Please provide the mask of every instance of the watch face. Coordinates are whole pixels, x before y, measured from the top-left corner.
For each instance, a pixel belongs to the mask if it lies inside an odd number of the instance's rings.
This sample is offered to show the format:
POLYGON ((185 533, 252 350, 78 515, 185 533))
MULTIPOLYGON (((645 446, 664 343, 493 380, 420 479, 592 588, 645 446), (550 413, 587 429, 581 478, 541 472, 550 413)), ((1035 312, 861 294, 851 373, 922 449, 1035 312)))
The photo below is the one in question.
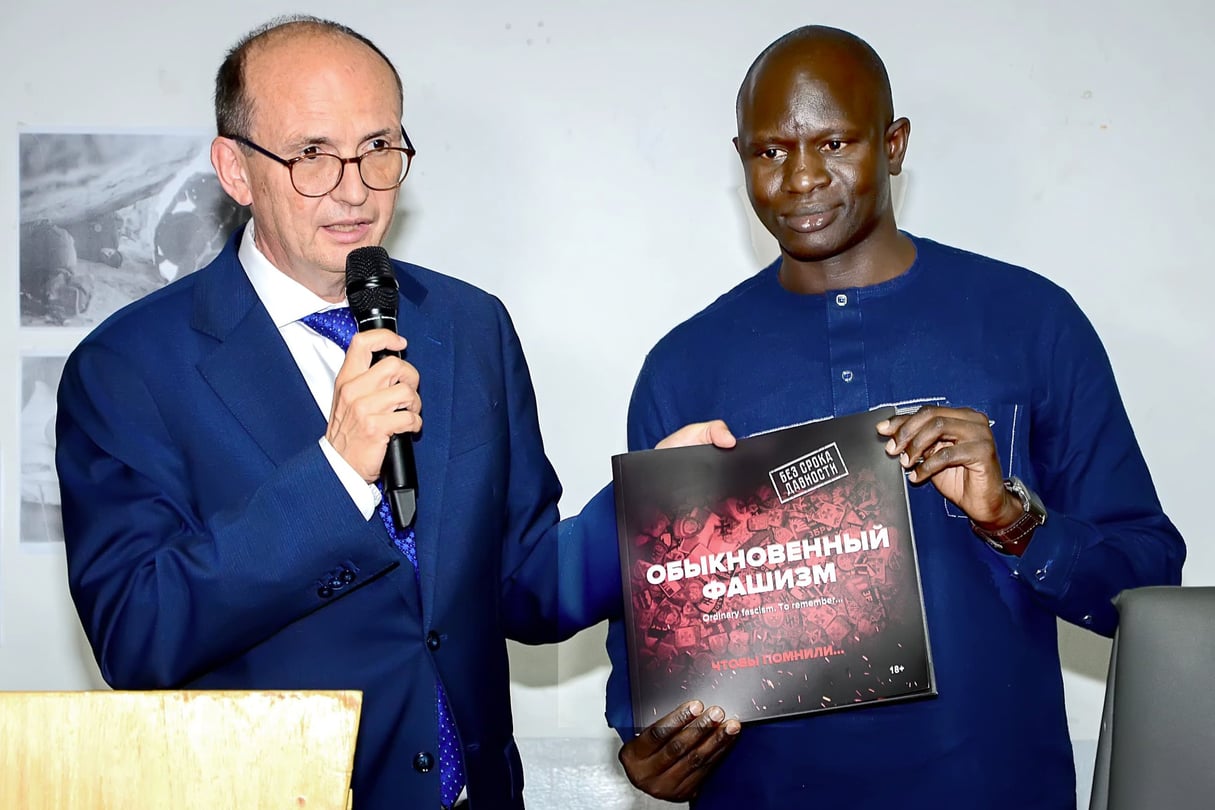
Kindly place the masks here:
POLYGON ((1020 498, 1027 514, 1032 514, 1040 525, 1045 523, 1047 514, 1043 504, 1036 494, 1031 490, 1017 476, 1012 476, 1006 482, 1006 487, 1020 498))

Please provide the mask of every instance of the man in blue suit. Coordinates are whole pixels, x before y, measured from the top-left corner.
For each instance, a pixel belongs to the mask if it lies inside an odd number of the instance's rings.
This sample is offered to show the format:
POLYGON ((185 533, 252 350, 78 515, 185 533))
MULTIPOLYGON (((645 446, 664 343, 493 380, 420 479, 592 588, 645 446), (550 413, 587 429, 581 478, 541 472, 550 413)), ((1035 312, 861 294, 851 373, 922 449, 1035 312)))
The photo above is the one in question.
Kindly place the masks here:
POLYGON ((557 523, 560 487, 540 440, 532 383, 515 330, 501 302, 476 288, 409 263, 393 263, 399 283, 399 322, 408 339, 407 362, 392 356, 372 365, 372 352, 406 349, 406 340, 387 329, 355 334, 347 352, 322 331, 316 317, 338 319, 345 299, 345 258, 353 249, 381 243, 414 151, 401 125, 401 82, 388 58, 358 33, 328 21, 296 17, 254 30, 229 53, 216 79, 217 136, 211 159, 223 188, 239 203, 251 206, 253 221, 235 234, 214 263, 119 312, 93 332, 68 359, 60 390, 57 453, 71 591, 106 682, 119 688, 357 689, 365 694, 352 789, 361 810, 475 804, 477 807, 522 807, 522 772, 513 736, 505 637, 538 644, 570 636, 620 609, 611 490, 594 498, 580 520, 557 523), (416 522, 408 536, 392 534, 376 484, 389 438, 398 433, 418 433, 414 444, 420 489, 416 522), (421 390, 429 403, 421 431, 421 390))

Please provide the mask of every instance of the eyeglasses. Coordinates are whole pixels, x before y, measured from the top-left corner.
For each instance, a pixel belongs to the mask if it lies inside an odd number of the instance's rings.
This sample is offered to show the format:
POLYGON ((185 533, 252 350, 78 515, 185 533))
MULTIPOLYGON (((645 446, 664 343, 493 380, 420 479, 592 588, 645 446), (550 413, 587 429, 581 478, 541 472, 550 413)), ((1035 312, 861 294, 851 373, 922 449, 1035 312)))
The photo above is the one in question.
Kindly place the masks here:
POLYGON ((313 198, 325 196, 340 185, 347 164, 355 164, 363 183, 371 190, 384 191, 395 189, 405 180, 416 151, 403 127, 401 133, 405 146, 377 148, 351 158, 343 158, 337 155, 321 152, 285 159, 244 137, 231 135, 230 139, 250 148, 288 168, 293 188, 302 195, 313 198))

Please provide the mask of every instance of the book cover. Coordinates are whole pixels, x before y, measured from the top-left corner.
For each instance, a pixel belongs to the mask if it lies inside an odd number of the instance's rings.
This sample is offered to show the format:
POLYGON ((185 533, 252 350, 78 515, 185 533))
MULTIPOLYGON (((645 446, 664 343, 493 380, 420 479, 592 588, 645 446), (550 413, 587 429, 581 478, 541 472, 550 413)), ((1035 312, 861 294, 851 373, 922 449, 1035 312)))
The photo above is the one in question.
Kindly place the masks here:
POLYGON ((746 722, 936 694, 904 474, 897 461, 887 456, 874 426, 895 414, 892 407, 780 429, 742 439, 730 450, 704 446, 634 452, 612 457, 635 725, 639 731, 688 699, 697 698, 746 722))

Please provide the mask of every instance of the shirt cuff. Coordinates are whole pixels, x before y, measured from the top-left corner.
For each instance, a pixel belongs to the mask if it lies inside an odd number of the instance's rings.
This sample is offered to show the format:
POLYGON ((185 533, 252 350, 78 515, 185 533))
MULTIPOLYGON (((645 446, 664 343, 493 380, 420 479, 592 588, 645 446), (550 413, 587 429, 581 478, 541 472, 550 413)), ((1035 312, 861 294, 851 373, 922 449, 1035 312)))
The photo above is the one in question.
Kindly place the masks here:
POLYGON ((373 484, 368 484, 336 450, 323 435, 319 441, 320 448, 356 507, 366 520, 370 520, 378 507, 382 496, 378 487, 373 484))

